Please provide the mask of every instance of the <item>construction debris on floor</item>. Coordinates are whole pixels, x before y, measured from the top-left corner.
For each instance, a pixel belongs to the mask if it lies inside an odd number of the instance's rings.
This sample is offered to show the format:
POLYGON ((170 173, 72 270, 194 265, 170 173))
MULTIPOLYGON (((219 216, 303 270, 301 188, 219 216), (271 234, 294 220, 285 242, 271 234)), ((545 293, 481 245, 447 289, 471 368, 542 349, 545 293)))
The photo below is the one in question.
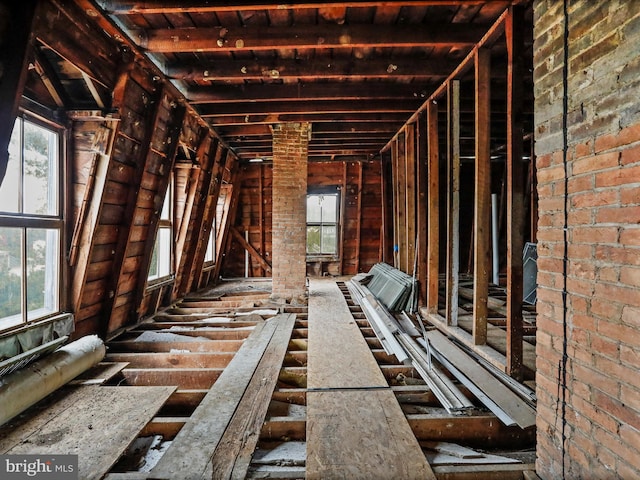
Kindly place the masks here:
POLYGON ((523 478, 535 469, 535 395, 526 387, 507 378, 426 322, 412 308, 415 286, 411 277, 402 278, 392 271, 378 267, 376 283, 369 277, 310 280, 309 307, 272 303, 269 282, 224 282, 217 287, 186 298, 107 342, 107 353, 102 361, 0 428, 0 452, 77 453, 82 479, 284 478, 439 478, 523 478), (368 287, 381 288, 375 296, 368 287))

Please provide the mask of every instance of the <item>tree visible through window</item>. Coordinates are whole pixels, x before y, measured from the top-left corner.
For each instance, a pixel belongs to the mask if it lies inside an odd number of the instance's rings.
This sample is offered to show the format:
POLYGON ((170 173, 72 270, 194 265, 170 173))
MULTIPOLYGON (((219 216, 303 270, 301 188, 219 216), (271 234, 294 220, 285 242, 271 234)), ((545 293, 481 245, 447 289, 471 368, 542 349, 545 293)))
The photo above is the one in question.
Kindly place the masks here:
POLYGON ((307 255, 335 255, 337 251, 338 209, 338 193, 331 194, 307 194, 307 255))
POLYGON ((0 329, 4 329, 59 312, 60 245, 63 225, 59 200, 60 184, 60 153, 58 132, 19 117, 15 123, 9 147, 9 157, 5 177, 0 186, 0 329))

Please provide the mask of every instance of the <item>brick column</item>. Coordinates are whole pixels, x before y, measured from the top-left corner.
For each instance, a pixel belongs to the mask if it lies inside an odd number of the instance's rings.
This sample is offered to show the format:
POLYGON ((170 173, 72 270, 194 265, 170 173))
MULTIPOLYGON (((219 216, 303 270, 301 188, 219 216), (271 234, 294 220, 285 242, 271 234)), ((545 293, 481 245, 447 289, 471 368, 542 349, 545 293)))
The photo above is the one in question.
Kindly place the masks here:
POLYGON ((306 210, 308 145, 311 127, 309 123, 281 123, 272 127, 273 139, 272 229, 272 262, 273 298, 291 303, 306 303, 306 210))

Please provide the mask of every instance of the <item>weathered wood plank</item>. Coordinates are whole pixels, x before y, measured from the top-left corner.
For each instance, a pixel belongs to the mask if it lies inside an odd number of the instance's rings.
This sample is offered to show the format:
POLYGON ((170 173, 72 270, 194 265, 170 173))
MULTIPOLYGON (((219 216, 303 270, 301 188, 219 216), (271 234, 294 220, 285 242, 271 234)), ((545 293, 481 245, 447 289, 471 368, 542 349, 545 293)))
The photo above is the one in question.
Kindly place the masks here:
POLYGON ((351 314, 342 294, 333 280, 319 279, 310 279, 308 348, 307 352, 308 364, 307 370, 308 380, 308 388, 342 388, 365 387, 384 387, 388 385, 351 314))
POLYGON ((0 451, 4 454, 71 454, 78 455, 79 467, 78 477, 84 479, 100 479, 113 466, 123 452, 176 388, 172 387, 123 387, 83 386, 76 388, 69 387, 56 394, 47 407, 38 411, 37 407, 32 410, 33 414, 22 416, 18 422, 4 428, 0 438, 0 451))
POLYGON ((252 455, 256 447, 262 427, 278 377, 296 315, 288 314, 271 321, 280 322, 266 349, 244 394, 238 405, 233 417, 214 452, 211 461, 211 468, 214 473, 214 478, 221 479, 231 478, 240 480, 245 478, 248 470, 252 455))
POLYGON ((180 431, 171 446, 153 470, 151 478, 158 479, 187 478, 211 478, 211 457, 233 417, 235 411, 276 329, 284 322, 289 331, 294 325, 288 314, 272 318, 269 322, 259 323, 209 392, 180 431))
POLYGON ((360 479, 383 478, 412 479, 436 479, 433 474, 401 410, 393 392, 388 388, 363 391, 308 391, 307 396, 307 454, 306 467, 307 479, 340 478, 360 479))

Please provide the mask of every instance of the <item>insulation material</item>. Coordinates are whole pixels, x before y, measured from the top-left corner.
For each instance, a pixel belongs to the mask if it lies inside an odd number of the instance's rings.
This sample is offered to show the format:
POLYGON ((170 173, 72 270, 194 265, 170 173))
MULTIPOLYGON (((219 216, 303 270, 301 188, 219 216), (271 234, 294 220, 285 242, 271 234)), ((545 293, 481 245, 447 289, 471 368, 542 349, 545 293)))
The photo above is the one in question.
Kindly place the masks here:
POLYGON ((47 320, 26 326, 18 331, 14 331, 9 334, 0 337, 0 360, 4 360, 38 347, 59 338, 70 335, 74 330, 74 322, 73 315, 69 314, 62 314, 47 320))

